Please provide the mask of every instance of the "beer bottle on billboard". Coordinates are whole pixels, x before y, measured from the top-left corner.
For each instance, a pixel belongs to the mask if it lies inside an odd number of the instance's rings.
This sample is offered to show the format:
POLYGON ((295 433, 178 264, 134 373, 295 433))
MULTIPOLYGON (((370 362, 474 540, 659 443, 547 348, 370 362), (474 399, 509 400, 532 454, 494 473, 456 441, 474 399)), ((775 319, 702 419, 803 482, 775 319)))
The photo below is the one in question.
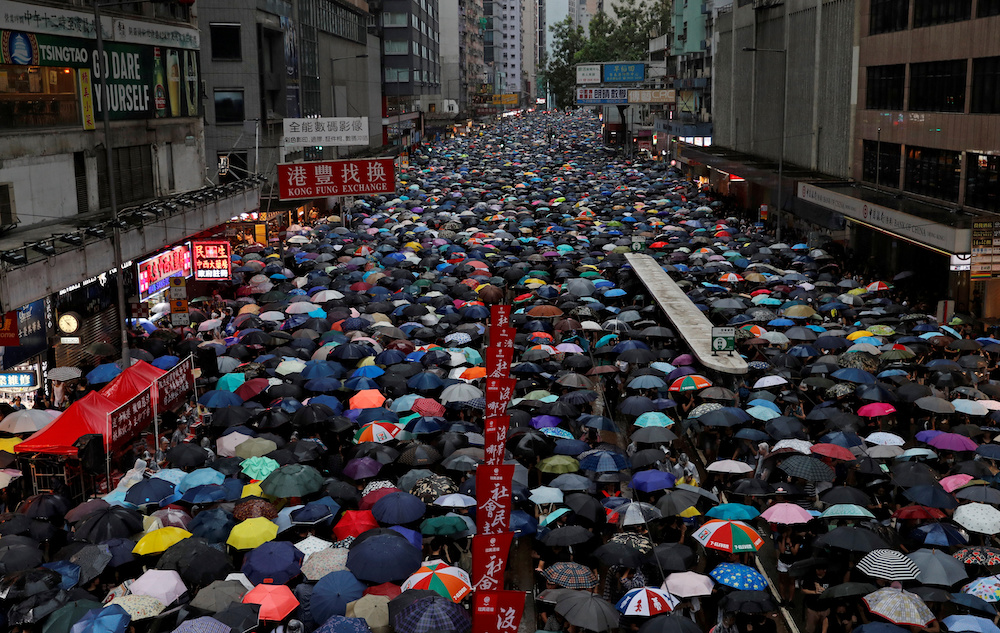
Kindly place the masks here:
POLYGON ((184 88, 185 86, 186 115, 191 116, 197 116, 199 112, 199 96, 198 73, 196 55, 194 51, 188 50, 184 52, 185 65, 184 88))
POLYGON ((178 51, 169 48, 166 52, 167 84, 167 92, 169 100, 169 111, 171 117, 176 117, 181 115, 180 106, 181 94, 181 71, 178 51))
POLYGON ((163 61, 161 57, 161 47, 154 47, 154 75, 155 79, 154 96, 154 100, 155 114, 156 118, 162 118, 166 116, 167 110, 167 100, 163 61))

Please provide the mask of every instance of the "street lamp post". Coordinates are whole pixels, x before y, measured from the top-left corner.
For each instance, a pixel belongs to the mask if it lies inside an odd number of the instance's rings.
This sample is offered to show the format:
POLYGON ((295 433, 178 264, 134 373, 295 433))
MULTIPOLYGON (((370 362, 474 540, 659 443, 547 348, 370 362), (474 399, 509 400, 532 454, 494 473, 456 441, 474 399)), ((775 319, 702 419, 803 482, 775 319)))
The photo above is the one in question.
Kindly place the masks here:
MULTIPOLYGON (((361 59, 370 57, 367 53, 357 55, 331 58, 331 82, 334 88, 333 101, 333 116, 337 117, 336 71, 335 62, 352 59, 361 59)), ((335 147, 335 154, 339 159, 339 147, 335 147)), ((345 104, 348 98, 348 93, 345 88, 345 104)))
POLYGON ((108 90, 107 76, 110 66, 106 59, 100 13, 101 7, 120 6, 129 2, 114 2, 102 3, 95 0, 93 4, 97 54, 100 71, 101 103, 109 197, 112 212, 114 257, 117 270, 117 295, 118 325, 121 333, 122 363, 124 368, 128 368, 131 364, 127 327, 124 265, 122 251, 122 236, 116 192, 116 177, 113 166, 110 118, 110 96, 108 90))
POLYGON ((787 49, 774 49, 751 47, 744 47, 743 51, 750 52, 780 53, 782 57, 783 68, 782 77, 782 108, 778 173, 777 207, 775 211, 776 229, 776 241, 781 242, 781 214, 783 202, 783 169, 785 146, 787 106, 787 70, 788 60, 787 49))

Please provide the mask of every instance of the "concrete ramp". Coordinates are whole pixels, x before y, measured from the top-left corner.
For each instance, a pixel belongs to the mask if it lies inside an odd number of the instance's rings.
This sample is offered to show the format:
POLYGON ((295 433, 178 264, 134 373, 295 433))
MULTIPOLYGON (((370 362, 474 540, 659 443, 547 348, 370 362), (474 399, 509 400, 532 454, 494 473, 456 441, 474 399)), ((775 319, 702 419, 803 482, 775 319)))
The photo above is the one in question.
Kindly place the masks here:
POLYGON ((688 345, 694 355, 703 366, 717 372, 729 374, 746 374, 748 370, 747 363, 736 353, 730 356, 726 353, 712 354, 711 337, 712 324, 653 258, 647 255, 635 253, 626 253, 626 258, 638 278, 644 285, 668 318, 677 333, 688 345))

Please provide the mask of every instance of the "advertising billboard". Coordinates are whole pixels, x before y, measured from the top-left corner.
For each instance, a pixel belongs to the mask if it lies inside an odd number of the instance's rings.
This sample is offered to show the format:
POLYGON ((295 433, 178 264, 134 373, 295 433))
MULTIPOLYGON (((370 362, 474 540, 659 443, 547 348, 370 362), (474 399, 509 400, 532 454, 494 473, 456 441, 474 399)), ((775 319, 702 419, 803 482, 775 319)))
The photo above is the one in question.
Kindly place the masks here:
POLYGON ((170 278, 177 276, 192 277, 192 264, 191 251, 187 245, 179 245, 151 257, 138 263, 139 300, 144 301, 168 287, 170 278))

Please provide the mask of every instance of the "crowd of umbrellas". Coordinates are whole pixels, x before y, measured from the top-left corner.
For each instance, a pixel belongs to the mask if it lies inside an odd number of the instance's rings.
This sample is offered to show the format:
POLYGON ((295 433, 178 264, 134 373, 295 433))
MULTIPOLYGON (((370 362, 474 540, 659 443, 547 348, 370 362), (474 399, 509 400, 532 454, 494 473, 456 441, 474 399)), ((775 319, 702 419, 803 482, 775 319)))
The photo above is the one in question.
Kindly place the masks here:
MULTIPOLYGON (((483 461, 484 360, 491 304, 512 303, 517 384, 505 457, 515 468, 507 587, 527 592, 529 629, 658 633, 764 630, 783 605, 812 632, 825 617, 836 630, 884 633, 924 627, 995 633, 1000 576, 991 574, 1000 557, 992 537, 1000 531, 993 420, 1000 409, 1000 386, 989 381, 1000 340, 971 337, 972 326, 959 320, 943 325, 900 304, 907 284, 852 278, 818 245, 780 244, 661 163, 632 164, 600 146, 597 121, 581 114, 534 114, 505 122, 502 127, 424 147, 400 177, 397 196, 360 200, 347 227, 332 219, 289 227, 281 245, 247 247, 234 257, 234 285, 192 315, 192 328, 172 329, 146 321, 136 357, 165 369, 198 350, 214 350, 214 366, 200 365, 198 411, 188 439, 126 474, 113 492, 77 503, 58 492, 30 496, 0 519, 0 592, 6 629, 55 633, 314 631, 322 633, 469 633, 470 540, 475 531, 475 470, 483 461), (703 370, 627 266, 624 253, 638 250, 655 258, 714 323, 735 325, 749 374, 723 377, 703 370), (822 587, 802 604, 787 578, 822 587), (796 542, 775 570, 772 542, 796 542)), ((51 422, 48 411, 9 413, 0 423, 12 441, 51 422)), ((85 372, 90 388, 109 382, 122 369, 111 361, 85 372)))

